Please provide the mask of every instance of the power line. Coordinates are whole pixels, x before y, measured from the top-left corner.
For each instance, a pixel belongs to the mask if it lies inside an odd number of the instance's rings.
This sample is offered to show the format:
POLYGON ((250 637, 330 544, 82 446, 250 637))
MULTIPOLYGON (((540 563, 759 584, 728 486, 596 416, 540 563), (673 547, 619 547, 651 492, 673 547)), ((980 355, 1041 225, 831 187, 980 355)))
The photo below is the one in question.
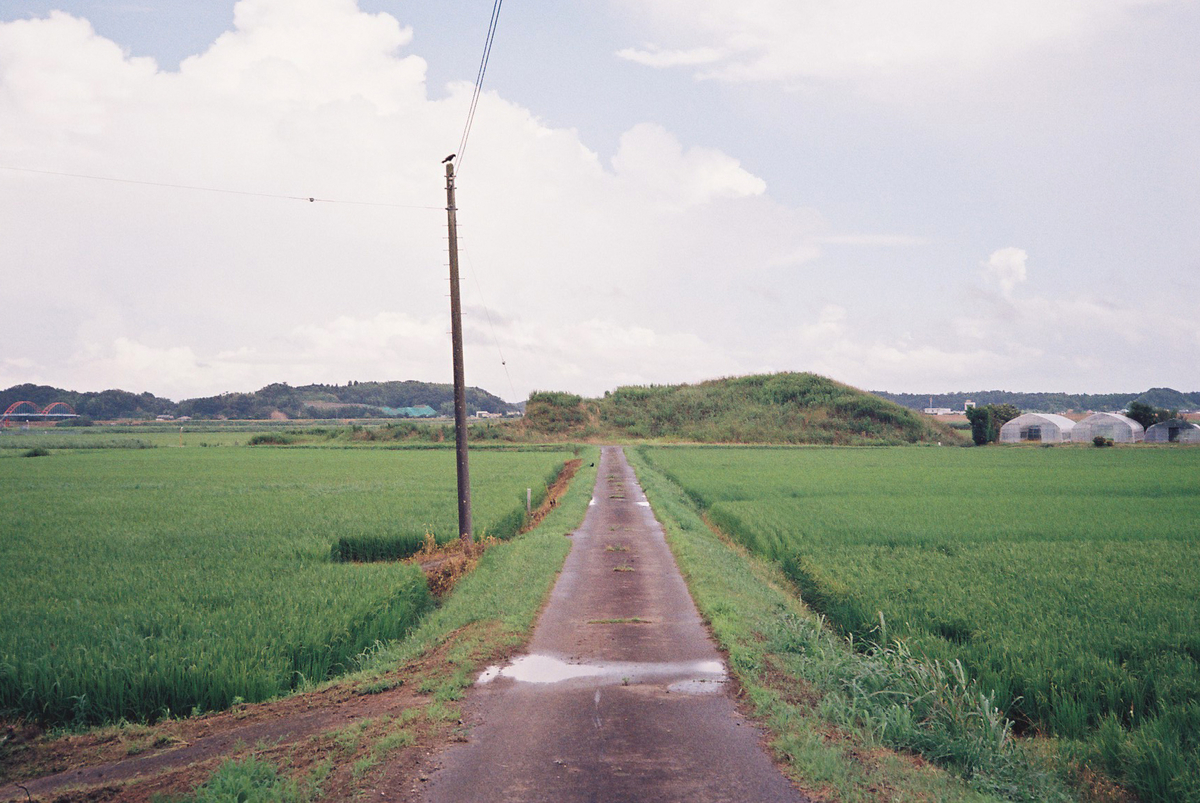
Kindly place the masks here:
POLYGON ((67 177, 107 182, 206 192, 307 202, 412 209, 421 209, 442 211, 442 207, 332 199, 303 196, 295 196, 173 183, 148 181, 45 170, 0 165, 0 170, 67 177))
POLYGON ((488 64, 503 0, 494 0, 494 4, 484 48, 464 129, 457 152, 457 159, 456 164, 460 173, 482 86, 488 64))

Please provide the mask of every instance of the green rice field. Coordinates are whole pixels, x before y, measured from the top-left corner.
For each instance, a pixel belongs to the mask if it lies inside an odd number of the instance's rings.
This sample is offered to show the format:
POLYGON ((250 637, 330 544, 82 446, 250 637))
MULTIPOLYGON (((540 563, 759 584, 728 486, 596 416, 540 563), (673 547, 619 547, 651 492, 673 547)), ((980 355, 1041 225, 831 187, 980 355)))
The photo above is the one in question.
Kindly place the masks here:
POLYGON ((1200 800, 1200 448, 983 448, 771 449, 767 448, 645 448, 648 459, 684 488, 713 523, 753 551, 778 563, 809 603, 860 644, 900 638, 919 653, 939 659, 959 659, 1025 733, 1052 735, 1063 750, 1103 766, 1148 800, 1200 800))
MULTIPOLYGON (((358 657, 378 642, 403 636, 432 604, 420 569, 403 563, 338 563, 331 560, 331 546, 341 537, 436 536, 441 542, 454 537, 457 526, 454 456, 451 450, 236 448, 85 448, 25 459, 15 448, 0 453, 0 715, 30 717, 49 724, 87 724, 125 719, 142 720, 268 698, 356 667, 358 657)), ((472 454, 472 485, 476 531, 508 537, 524 522, 525 488, 541 489, 572 454, 560 451, 480 451, 472 454)))

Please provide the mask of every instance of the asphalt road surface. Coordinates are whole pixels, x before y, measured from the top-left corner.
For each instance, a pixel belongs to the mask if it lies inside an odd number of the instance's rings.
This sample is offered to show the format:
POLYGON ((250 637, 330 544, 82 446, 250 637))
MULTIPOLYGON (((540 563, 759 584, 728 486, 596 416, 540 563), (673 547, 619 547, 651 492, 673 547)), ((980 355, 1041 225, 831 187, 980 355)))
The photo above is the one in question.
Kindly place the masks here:
POLYGON ((442 752, 423 792, 430 803, 477 801, 605 801, 737 801, 741 803, 806 800, 776 768, 762 746, 762 733, 739 714, 730 694, 726 665, 706 631, 646 499, 620 448, 603 449, 593 500, 529 646, 529 653, 483 673, 468 695, 466 711, 472 727, 468 741, 442 752))

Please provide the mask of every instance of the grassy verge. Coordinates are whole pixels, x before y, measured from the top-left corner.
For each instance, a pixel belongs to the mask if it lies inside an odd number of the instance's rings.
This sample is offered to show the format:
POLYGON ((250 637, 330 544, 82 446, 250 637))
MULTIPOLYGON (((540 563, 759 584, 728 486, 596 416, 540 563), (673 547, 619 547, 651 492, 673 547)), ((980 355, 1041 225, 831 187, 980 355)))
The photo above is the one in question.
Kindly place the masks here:
POLYGON ((804 787, 824 797, 844 801, 904 800, 973 801, 997 800, 1044 801, 1073 799, 1063 783, 1036 751, 1010 737, 1009 724, 957 665, 918 660, 902 647, 857 652, 798 601, 780 570, 715 535, 682 490, 650 465, 638 449, 626 451, 657 516, 702 615, 708 621, 756 715, 772 734, 772 748, 794 778, 804 787))
POLYGON ((381 670, 414 660, 444 642, 450 634, 471 628, 488 633, 481 639, 458 639, 456 664, 460 670, 453 677, 442 679, 443 694, 458 695, 469 684, 472 673, 494 652, 506 652, 525 642, 570 548, 570 541, 563 536, 574 530, 583 519, 593 490, 599 454, 598 448, 586 447, 580 453, 583 462, 570 487, 559 503, 534 530, 488 550, 474 571, 460 582, 444 604, 427 616, 410 637, 380 649, 365 666, 369 670, 381 670), (475 655, 479 646, 486 655, 475 655))

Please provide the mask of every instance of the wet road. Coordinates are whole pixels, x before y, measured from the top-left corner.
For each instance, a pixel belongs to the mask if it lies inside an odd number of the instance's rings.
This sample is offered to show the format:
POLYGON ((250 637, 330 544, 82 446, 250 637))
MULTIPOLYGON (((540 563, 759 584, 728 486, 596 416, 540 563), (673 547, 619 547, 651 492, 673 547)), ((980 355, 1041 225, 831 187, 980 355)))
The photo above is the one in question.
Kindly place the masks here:
POLYGON ((761 733, 738 713, 728 691, 726 667, 706 631, 638 483, 619 448, 604 448, 593 501, 529 646, 529 653, 484 673, 468 695, 467 715, 473 726, 468 742, 443 752, 423 794, 430 803, 481 801, 784 801, 805 801, 771 762, 761 744, 761 733))

